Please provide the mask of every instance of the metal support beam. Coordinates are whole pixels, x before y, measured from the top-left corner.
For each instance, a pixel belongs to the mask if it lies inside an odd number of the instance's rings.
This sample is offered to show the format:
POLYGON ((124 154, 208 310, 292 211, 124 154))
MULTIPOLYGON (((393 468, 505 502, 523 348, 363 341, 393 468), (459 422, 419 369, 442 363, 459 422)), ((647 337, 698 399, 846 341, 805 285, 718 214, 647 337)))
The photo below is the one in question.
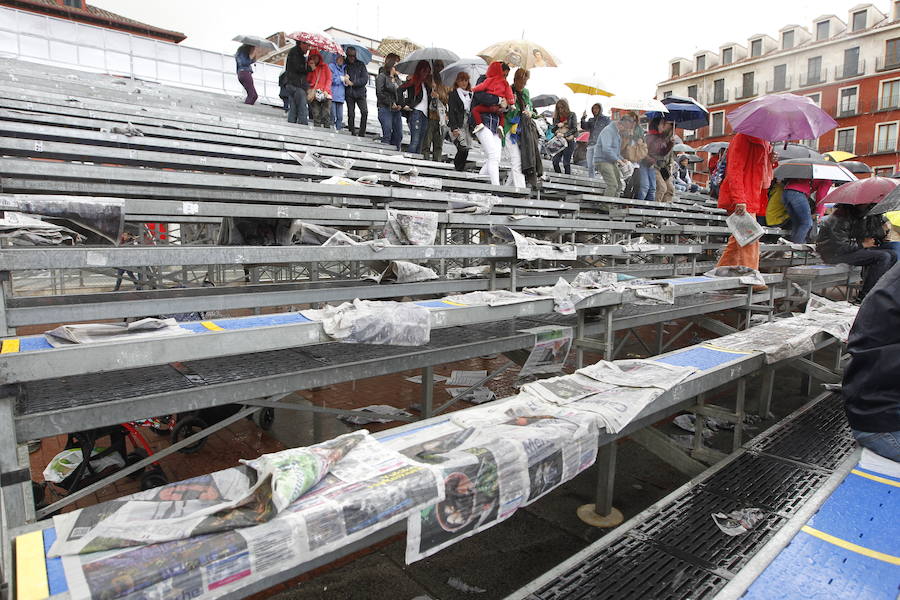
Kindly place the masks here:
MULTIPOLYGON (((631 439, 656 456, 679 471, 691 477, 698 475, 707 468, 704 464, 688 456, 681 447, 676 444, 667 436, 652 426, 648 426, 630 434, 631 439)), ((702 430, 702 419, 698 418, 695 422, 695 428, 702 430)))
POLYGON ((15 397, 9 396, 0 397, 0 440, 5 440, 0 446, 0 490, 5 519, 3 525, 8 529, 25 525, 27 518, 26 501, 31 502, 30 471, 27 465, 23 468, 20 464, 14 421, 15 397), (25 488, 27 484, 27 494, 25 488))
POLYGON ((434 393, 434 371, 433 366, 427 366, 422 369, 422 404, 422 417, 426 419, 434 415, 433 407, 434 393))

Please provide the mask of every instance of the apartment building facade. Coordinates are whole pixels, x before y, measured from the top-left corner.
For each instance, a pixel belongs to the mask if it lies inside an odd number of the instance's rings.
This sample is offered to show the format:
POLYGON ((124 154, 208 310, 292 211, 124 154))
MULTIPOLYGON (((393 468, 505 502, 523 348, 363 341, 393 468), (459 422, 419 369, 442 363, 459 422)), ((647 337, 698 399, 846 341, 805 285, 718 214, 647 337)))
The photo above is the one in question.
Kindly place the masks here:
POLYGON ((725 114, 761 95, 786 92, 807 96, 836 119, 838 127, 815 140, 797 140, 822 152, 841 150, 855 154, 880 176, 898 171, 900 127, 900 1, 894 1, 887 14, 872 4, 861 4, 849 9, 845 20, 836 15, 823 15, 813 20, 810 28, 799 25, 786 25, 773 36, 758 33, 742 43, 732 42, 724 44, 716 51, 702 50, 689 58, 677 57, 669 60, 669 78, 657 85, 657 98, 671 95, 689 96, 706 105, 710 112, 710 126, 694 131, 680 132, 687 143, 696 147, 712 141, 727 141, 733 133, 725 114))

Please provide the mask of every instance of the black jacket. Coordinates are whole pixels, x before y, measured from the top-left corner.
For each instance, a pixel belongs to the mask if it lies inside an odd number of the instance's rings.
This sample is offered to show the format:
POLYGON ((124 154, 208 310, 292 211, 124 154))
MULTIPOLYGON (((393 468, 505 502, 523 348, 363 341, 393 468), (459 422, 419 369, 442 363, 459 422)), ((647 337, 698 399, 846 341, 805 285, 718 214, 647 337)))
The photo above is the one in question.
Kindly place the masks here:
POLYGON ((465 122, 465 117, 466 113, 464 105, 456 89, 451 89, 449 93, 448 102, 448 127, 451 131, 457 129, 463 129, 465 122))
POLYGON ((398 77, 392 77, 382 69, 376 77, 375 84, 377 106, 382 107, 390 108, 392 104, 402 105, 402 100, 399 88, 401 83, 398 77))
POLYGON ((610 118, 604 115, 599 115, 595 117, 581 119, 581 129, 584 130, 589 131, 589 144, 595 143, 597 138, 604 127, 610 124, 610 118))
POLYGON ((309 71, 307 64, 307 58, 300 50, 298 46, 294 46, 288 53, 285 64, 285 85, 292 85, 304 89, 308 89, 309 85, 306 77, 309 71))
POLYGON ((833 262, 836 258, 864 248, 861 243, 863 239, 870 237, 880 242, 885 236, 880 217, 862 216, 861 209, 854 207, 849 208, 841 207, 820 225, 816 245, 817 250, 826 262, 833 262))
POLYGON ((352 85, 345 87, 345 96, 350 99, 366 98, 366 89, 369 79, 369 75, 365 64, 357 60, 351 64, 347 62, 345 68, 345 73, 349 78, 352 85))
POLYGON ((427 82, 423 82, 417 94, 415 85, 411 85, 400 89, 403 101, 400 104, 414 110, 422 100, 423 96, 423 93, 427 93, 430 98, 431 94, 431 87, 427 82))
POLYGON ((849 424, 855 430, 866 432, 889 432, 900 431, 900 386, 897 381, 900 370, 900 263, 885 274, 867 295, 861 306, 849 336, 848 347, 851 359, 843 375, 842 395, 849 424))

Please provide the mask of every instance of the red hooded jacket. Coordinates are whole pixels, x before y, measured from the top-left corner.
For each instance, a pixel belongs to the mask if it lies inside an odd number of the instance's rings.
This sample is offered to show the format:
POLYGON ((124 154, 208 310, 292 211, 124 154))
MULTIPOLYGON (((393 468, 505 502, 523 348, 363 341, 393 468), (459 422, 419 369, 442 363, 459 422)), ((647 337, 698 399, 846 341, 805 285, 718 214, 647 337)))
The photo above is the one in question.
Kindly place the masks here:
POLYGON ((718 206, 725 209, 729 212, 733 212, 736 204, 746 204, 746 211, 755 214, 765 214, 768 201, 768 189, 772 179, 774 166, 770 159, 771 144, 764 140, 741 133, 737 133, 728 148, 726 175, 720 187, 718 206))
POLYGON ((319 52, 315 50, 311 50, 307 61, 314 56, 318 57, 319 61, 316 68, 307 73, 307 79, 310 90, 321 90, 325 92, 330 99, 331 95, 331 90, 332 76, 331 71, 319 52))
POLYGON ((515 97, 511 87, 502 71, 502 63, 499 61, 494 61, 489 66, 486 75, 486 79, 481 83, 472 88, 472 92, 486 92, 506 99, 511 106, 515 101, 515 97))

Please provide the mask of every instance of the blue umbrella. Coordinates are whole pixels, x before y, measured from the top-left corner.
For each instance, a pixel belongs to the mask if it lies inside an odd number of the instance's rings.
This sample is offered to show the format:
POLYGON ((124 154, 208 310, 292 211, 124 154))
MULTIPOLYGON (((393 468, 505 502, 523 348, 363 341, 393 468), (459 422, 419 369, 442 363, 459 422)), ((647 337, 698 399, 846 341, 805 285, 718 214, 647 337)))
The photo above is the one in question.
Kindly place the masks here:
POLYGON ((693 103, 687 103, 674 102, 665 104, 669 112, 665 113, 655 111, 647 113, 648 120, 661 117, 665 120, 674 122, 678 126, 684 129, 693 130, 709 125, 709 119, 708 112, 698 105, 693 103))
MULTIPOLYGON (((351 38, 343 37, 334 37, 335 42, 343 48, 345 52, 349 47, 355 49, 357 54, 357 60, 364 64, 368 64, 372 59, 372 54, 371 50, 362 45, 357 41, 351 38)), ((333 62, 333 57, 332 60, 327 62, 333 62)))

